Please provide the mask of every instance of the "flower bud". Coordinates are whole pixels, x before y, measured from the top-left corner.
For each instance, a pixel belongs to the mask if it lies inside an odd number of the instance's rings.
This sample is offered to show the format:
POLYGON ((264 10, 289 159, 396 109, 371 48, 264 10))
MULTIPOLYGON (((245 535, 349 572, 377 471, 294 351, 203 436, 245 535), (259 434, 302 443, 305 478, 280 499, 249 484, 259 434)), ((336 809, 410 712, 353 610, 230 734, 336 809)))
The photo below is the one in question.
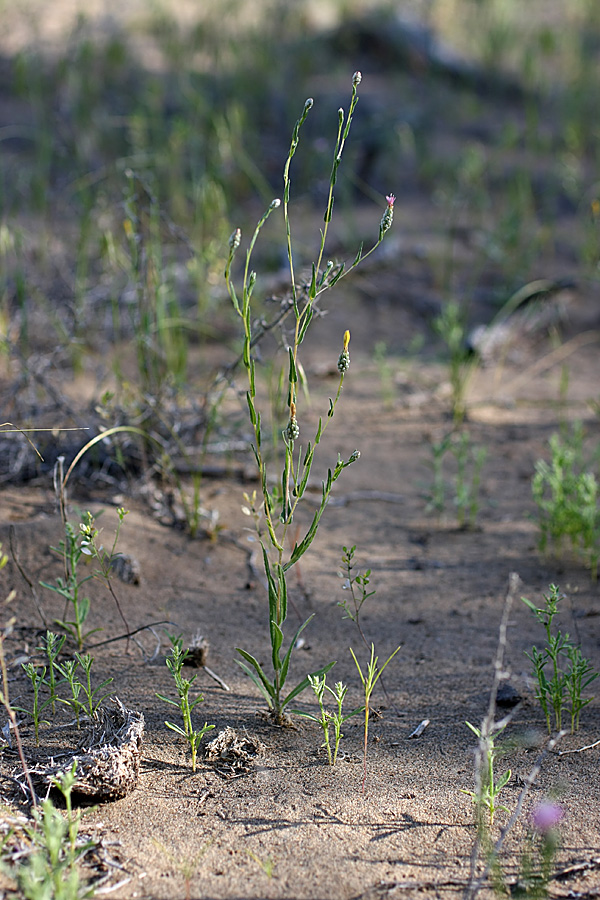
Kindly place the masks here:
POLYGON ((362 80, 362 73, 359 71, 355 71, 352 77, 352 82, 353 86, 357 87, 360 83, 362 80))
POLYGON ((348 349, 350 338, 350 334, 349 330, 346 330, 343 341, 343 349, 339 356, 337 366, 339 373, 344 374, 349 369, 350 361, 350 355, 348 349))
POLYGON ((348 460, 348 464, 351 464, 355 462, 359 459, 360 459, 361 454, 359 450, 354 450, 352 454, 350 456, 348 460))
POLYGON ((298 438, 300 433, 300 429, 295 416, 290 416, 289 421, 284 433, 289 442, 294 441, 298 438))
POLYGON ((386 196, 387 206, 380 223, 380 239, 391 228, 393 221, 395 196, 392 194, 386 196))
POLYGON ((241 228, 236 228, 229 238, 229 247, 231 251, 235 251, 240 245, 241 241, 241 228))
POLYGON ((294 441, 299 437, 300 429, 296 417, 296 404, 292 401, 290 404, 290 416, 288 424, 284 432, 284 434, 288 441, 294 441))

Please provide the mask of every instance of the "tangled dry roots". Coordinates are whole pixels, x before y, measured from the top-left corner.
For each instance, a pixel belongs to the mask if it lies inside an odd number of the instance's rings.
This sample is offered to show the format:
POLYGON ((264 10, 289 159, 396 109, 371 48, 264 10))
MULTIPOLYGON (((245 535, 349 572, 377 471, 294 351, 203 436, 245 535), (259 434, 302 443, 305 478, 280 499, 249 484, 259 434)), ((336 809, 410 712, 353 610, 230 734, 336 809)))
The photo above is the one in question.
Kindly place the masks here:
POLYGON ((34 783, 45 785, 52 784, 52 779, 72 766, 76 762, 76 782, 73 789, 75 793, 81 794, 94 801, 105 801, 121 799, 135 789, 138 780, 143 740, 144 718, 141 713, 125 708, 118 698, 113 698, 112 707, 101 706, 98 710, 84 749, 58 763, 52 759, 46 764, 39 764, 29 770, 34 783))

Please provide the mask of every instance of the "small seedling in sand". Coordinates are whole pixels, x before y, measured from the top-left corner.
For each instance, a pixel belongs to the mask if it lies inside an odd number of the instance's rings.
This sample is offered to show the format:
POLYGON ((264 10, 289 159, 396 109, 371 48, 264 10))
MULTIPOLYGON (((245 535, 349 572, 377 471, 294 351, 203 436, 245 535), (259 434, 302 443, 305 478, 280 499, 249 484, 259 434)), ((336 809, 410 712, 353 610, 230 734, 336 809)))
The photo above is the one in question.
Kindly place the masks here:
POLYGON ((338 681, 333 689, 326 683, 326 675, 309 677, 309 682, 318 702, 320 712, 319 716, 295 710, 293 712, 320 725, 323 731, 324 739, 323 746, 327 752, 329 765, 334 766, 337 760, 340 742, 342 737, 341 727, 344 722, 363 711, 363 706, 343 715, 343 704, 347 691, 347 686, 338 681), (324 698, 326 690, 335 701, 335 709, 331 711, 325 708, 324 698), (333 727, 334 737, 333 748, 332 748, 329 735, 331 726, 333 727))
POLYGON ((52 704, 52 699, 48 698, 43 700, 40 697, 40 691, 46 684, 45 680, 46 670, 45 666, 37 667, 32 662, 22 663, 22 668, 26 675, 30 680, 33 691, 33 700, 32 709, 29 711, 19 707, 15 707, 16 711, 30 715, 33 721, 36 747, 39 743, 39 731, 40 725, 49 723, 41 718, 41 714, 46 708, 52 704))
POLYGON ((16 866, 10 856, 2 861, 2 868, 9 875, 15 878, 21 894, 27 900, 81 900, 94 894, 93 885, 82 883, 79 865, 84 856, 96 846, 95 841, 78 839, 81 813, 74 814, 72 806, 72 794, 76 781, 76 761, 69 770, 53 779, 53 786, 62 794, 66 809, 66 815, 56 808, 51 798, 47 797, 40 806, 33 809, 33 823, 23 826, 30 845, 27 854, 19 854, 16 866))
POLYGON ((365 703, 363 708, 365 714, 364 729, 363 771, 362 792, 364 793, 366 784, 368 737, 370 706, 370 699, 374 688, 384 670, 401 648, 397 647, 395 651, 391 654, 381 668, 378 668, 378 658, 375 654, 374 644, 371 644, 371 650, 370 659, 364 674, 354 652, 350 647, 350 652, 356 665, 363 688, 365 703))
POLYGON ((58 698, 56 674, 58 670, 57 660, 64 644, 66 639, 65 635, 59 636, 48 630, 42 639, 41 644, 38 649, 45 653, 48 661, 48 675, 47 684, 50 694, 50 702, 53 714, 55 713, 56 703, 58 698))
POLYGON ((76 653, 74 659, 66 660, 61 664, 56 663, 57 670, 70 688, 70 697, 59 700, 71 708, 75 714, 77 727, 79 728, 82 714, 92 720, 101 704, 111 694, 105 693, 98 697, 99 693, 112 682, 112 678, 106 679, 96 687, 92 687, 91 672, 94 659, 90 654, 84 654, 76 653), (83 681, 78 676, 79 667, 83 670, 85 676, 83 681))
POLYGON ((546 645, 541 651, 534 645, 530 653, 525 653, 533 665, 536 682, 536 697, 540 702, 545 715, 548 732, 552 731, 551 712, 554 716, 554 724, 557 731, 562 729, 562 712, 567 711, 570 715, 571 732, 578 730, 581 710, 590 703, 593 698, 583 699, 582 692, 598 677, 589 660, 583 657, 579 647, 573 644, 568 633, 562 633, 559 629, 553 633, 553 621, 558 611, 559 602, 564 598, 557 585, 551 584, 548 594, 544 594, 545 606, 540 608, 525 597, 521 599, 532 611, 546 631, 546 645), (545 671, 548 665, 550 669, 550 675, 545 671))
MULTIPOLYGON (((480 783, 477 791, 463 790, 461 792, 469 795, 478 808, 478 822, 481 818, 481 810, 487 809, 489 816, 489 826, 493 825, 495 813, 500 809, 508 812, 507 807, 498 804, 497 800, 498 796, 509 780, 512 774, 510 768, 496 780, 494 769, 498 755, 494 735, 490 733, 482 740, 482 731, 467 720, 466 724, 483 745, 483 763, 480 775, 480 783)), ((496 734, 501 733, 505 726, 496 729, 496 734)))
POLYGON ((75 640, 78 650, 82 650, 88 637, 100 629, 84 630, 85 623, 90 609, 90 601, 88 597, 82 595, 81 587, 93 577, 89 574, 81 578, 78 573, 79 564, 83 551, 79 541, 79 536, 71 524, 66 522, 64 527, 66 536, 60 542, 58 548, 52 548, 62 559, 64 567, 64 576, 57 577, 55 585, 41 580, 40 584, 64 598, 66 602, 65 613, 62 619, 57 619, 56 624, 75 640), (67 618, 67 611, 70 607, 71 618, 67 618))
POLYGON ((600 496, 597 477, 583 461, 583 433, 581 425, 575 425, 571 434, 564 438, 557 434, 552 435, 549 442, 551 461, 537 460, 535 467, 535 474, 532 481, 532 493, 539 510, 540 548, 543 553, 549 548, 558 553, 567 541, 575 551, 581 555, 589 568, 593 579, 597 579, 600 554, 600 496))
POLYGON ((176 724, 166 721, 166 726, 187 740, 191 752, 192 770, 196 771, 198 749, 203 736, 216 726, 206 724, 198 730, 194 729, 192 721, 192 714, 196 706, 203 702, 204 698, 200 693, 192 703, 189 696, 190 690, 197 677, 197 674, 188 680, 181 675, 184 663, 189 651, 182 649, 182 637, 170 636, 171 646, 170 656, 166 660, 166 664, 174 679, 179 699, 175 701, 157 693, 158 698, 178 708, 182 715, 184 726, 183 728, 176 724))

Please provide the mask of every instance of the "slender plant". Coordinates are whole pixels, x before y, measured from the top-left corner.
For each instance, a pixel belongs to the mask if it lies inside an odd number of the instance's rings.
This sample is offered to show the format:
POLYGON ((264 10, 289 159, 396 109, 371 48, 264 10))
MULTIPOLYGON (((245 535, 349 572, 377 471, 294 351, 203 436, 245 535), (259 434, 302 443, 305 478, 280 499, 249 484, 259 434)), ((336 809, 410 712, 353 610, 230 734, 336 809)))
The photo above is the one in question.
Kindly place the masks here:
POLYGON ((558 612, 559 603, 564 597, 557 585, 551 584, 548 594, 542 594, 546 605, 537 608, 534 603, 523 596, 523 601, 531 610, 546 632, 546 644, 541 650, 533 646, 531 652, 525 653, 532 664, 536 683, 536 697, 539 701, 545 715, 548 732, 552 733, 553 717, 556 730, 560 731, 562 727, 562 715, 565 710, 569 713, 572 734, 579 729, 580 711, 592 701, 592 697, 584 699, 581 694, 599 675, 594 671, 590 661, 583 656, 579 647, 573 644, 568 633, 563 633, 559 630, 553 631, 553 621, 558 612))
POLYGON ((467 349, 466 338, 466 327, 465 310, 458 302, 451 300, 445 303, 439 315, 434 319, 433 326, 435 331, 445 343, 449 353, 449 372, 451 391, 451 401, 453 422, 457 427, 464 421, 466 414, 466 389, 468 379, 472 366, 467 349))
POLYGON ((198 695, 194 701, 190 701, 190 690, 198 675, 194 675, 190 680, 182 676, 182 669, 189 652, 183 649, 182 637, 170 636, 171 646, 170 655, 166 659, 166 664, 174 679, 178 697, 176 701, 157 693, 158 698, 180 709, 183 720, 183 728, 176 724, 166 721, 165 725, 176 733, 185 738, 190 747, 192 763, 192 770, 196 771, 198 749, 203 736, 216 726, 205 723, 198 731, 194 727, 192 721, 192 714, 196 706, 205 700, 202 694, 198 695))
POLYGON ((98 544, 100 533, 96 526, 95 517, 88 511, 79 526, 81 538, 80 548, 83 554, 93 558, 99 567, 93 572, 93 576, 105 584, 114 601, 124 625, 129 639, 130 628, 124 614, 118 597, 114 589, 113 581, 111 577, 114 561, 117 555, 116 550, 123 522, 129 511, 120 506, 117 510, 118 523, 112 543, 109 550, 105 550, 103 546, 98 544))
POLYGON ((64 522, 65 536, 60 542, 58 548, 51 548, 62 557, 64 568, 64 576, 59 576, 54 584, 42 581, 41 585, 56 593, 65 599, 65 612, 62 619, 57 619, 56 624, 75 640, 78 650, 82 650, 88 637, 100 629, 85 630, 85 624, 90 608, 90 599, 82 594, 82 586, 92 578, 90 574, 80 577, 78 573, 78 567, 83 551, 79 541, 79 536, 73 527, 69 522, 64 522), (71 619, 67 617, 67 612, 70 608, 71 619))
POLYGON ((369 727, 370 705, 370 699, 375 686, 382 674, 384 670, 401 648, 398 646, 379 669, 378 664, 378 658, 375 654, 375 649, 374 644, 371 644, 370 658, 364 674, 361 668, 360 664, 352 648, 349 649, 356 665, 363 688, 364 701, 364 736, 363 759, 363 769, 362 792, 364 793, 366 785, 367 769, 368 733, 369 727))
POLYGON ((57 660, 64 644, 66 639, 66 635, 59 636, 48 630, 47 630, 38 649, 45 653, 48 661, 48 675, 47 684, 50 694, 50 702, 53 715, 56 709, 57 693, 57 681, 56 677, 58 669, 57 664, 57 660))
POLYGON ((483 735, 482 730, 467 721, 466 724, 478 739, 483 749, 483 764, 477 791, 463 790, 461 792, 470 796, 478 808, 477 821, 481 819, 482 810, 487 809, 489 817, 489 827, 493 825, 495 813, 500 809, 509 812, 508 808, 498 804, 497 797, 510 779, 512 773, 510 768, 497 779, 495 773, 495 764, 498 757, 498 752, 495 742, 495 736, 503 731, 506 726, 506 722, 493 725, 489 732, 483 735))
MULTIPOLYGON (((309 686, 308 675, 290 689, 286 685, 292 652, 298 638, 310 619, 301 624, 284 650, 284 629, 287 617, 287 575, 313 542, 334 484, 345 468, 361 456, 357 450, 345 461, 340 456, 323 483, 321 501, 304 536, 296 540, 286 560, 286 541, 295 514, 307 488, 316 449, 335 412, 350 363, 349 345, 350 332, 346 330, 338 360, 339 381, 335 399, 330 399, 326 419, 320 418, 313 438, 303 447, 298 441, 300 434, 300 415, 298 387, 301 369, 299 349, 313 318, 320 296, 337 283, 377 248, 392 225, 395 197, 390 194, 380 223, 378 239, 365 255, 361 244, 349 268, 330 260, 324 263, 326 239, 333 212, 334 190, 343 153, 358 99, 357 89, 362 77, 357 71, 352 78, 352 94, 348 115, 341 108, 338 113, 338 127, 329 182, 329 189, 317 256, 312 265, 310 281, 306 287, 300 286, 296 276, 290 213, 290 167, 298 146, 301 129, 313 105, 312 99, 307 100, 294 128, 283 175, 283 213, 290 278, 289 314, 292 320, 292 338, 287 350, 288 358, 287 398, 288 422, 282 433, 283 447, 283 464, 280 476, 273 482, 269 476, 265 446, 271 442, 263 439, 263 418, 257 397, 256 368, 253 350, 260 331, 255 332, 255 314, 252 301, 258 275, 251 267, 252 255, 261 230, 271 214, 282 205, 279 199, 273 200, 257 224, 246 253, 241 293, 238 297, 232 276, 234 258, 241 243, 241 231, 237 228, 230 237, 230 250, 225 272, 226 283, 233 306, 243 325, 244 336, 242 358, 248 384, 246 396, 253 437, 252 448, 258 471, 263 500, 262 507, 266 530, 259 532, 268 589, 269 629, 271 648, 271 671, 265 669, 253 655, 243 648, 236 648, 241 657, 239 664, 261 692, 275 721, 281 724, 285 719, 285 709, 289 702, 309 686)), ((325 674, 334 663, 330 663, 311 673, 315 678, 325 674)))
POLYGON ((39 667, 30 662, 22 664, 23 670, 31 683, 33 694, 33 700, 32 709, 28 711, 20 707, 16 707, 17 711, 30 715, 33 721, 36 747, 39 743, 39 733, 40 725, 49 723, 41 718, 43 711, 52 704, 52 697, 44 699, 40 698, 40 692, 46 684, 45 678, 46 672, 46 666, 39 667))
POLYGON ((319 716, 296 710, 292 710, 295 714, 319 724, 323 730, 324 742, 322 746, 326 749, 329 765, 334 766, 337 760, 341 740, 343 736, 341 729, 344 722, 363 711, 363 707, 357 708, 348 713, 343 714, 343 705, 347 690, 347 686, 338 681, 332 689, 326 682, 326 674, 319 676, 309 675, 309 683, 315 695, 319 708, 319 716), (325 691, 333 698, 335 704, 333 711, 325 708, 325 691), (330 740, 330 730, 333 726, 333 749, 330 740))
POLYGON ((581 555, 590 569, 593 580, 597 580, 600 555, 600 494, 596 475, 583 461, 583 431, 580 424, 576 424, 571 434, 562 437, 558 434, 552 435, 549 442, 551 458, 549 463, 543 459, 536 462, 532 486, 532 494, 538 508, 540 535, 539 546, 543 553, 549 548, 558 553, 568 542, 574 550, 581 555))
POLYGON ((351 620, 356 625, 364 644, 368 648, 368 644, 362 630, 360 615, 362 608, 367 599, 375 595, 376 591, 369 589, 371 570, 367 570, 363 573, 354 571, 356 567, 355 558, 356 544, 349 548, 343 545, 342 567, 339 575, 344 579, 343 590, 349 592, 349 596, 338 602, 345 614, 343 618, 351 620))
POLYGON ((28 900, 80 900, 94 896, 93 885, 82 882, 78 862, 97 845, 91 840, 78 841, 81 813, 74 814, 72 806, 72 792, 76 782, 76 761, 70 770, 53 779, 53 784, 63 796, 66 809, 66 817, 55 806, 51 798, 47 797, 33 812, 33 824, 24 827, 33 849, 27 860, 13 869, 5 863, 2 867, 10 874, 14 875, 22 895, 28 900))
POLYGON ((101 693, 113 680, 110 676, 94 688, 92 686, 91 671, 94 659, 90 654, 84 653, 76 653, 75 657, 85 676, 81 682, 81 690, 84 700, 82 704, 86 714, 90 720, 94 718, 98 709, 104 700, 110 696, 110 692, 102 694, 101 693))
POLYGON ((77 675, 77 671, 79 664, 78 659, 68 659, 61 664, 57 664, 58 670, 68 686, 70 690, 70 696, 66 698, 60 698, 60 701, 72 709, 75 715, 77 728, 79 729, 81 716, 84 710, 84 703, 79 699, 82 689, 82 685, 77 675))
POLYGON ((444 476, 444 459, 449 454, 455 458, 455 473, 453 481, 453 502, 456 509, 458 527, 465 529, 471 529, 475 527, 479 506, 479 498, 481 483, 481 473, 487 454, 486 448, 473 445, 468 431, 463 430, 458 433, 450 432, 439 441, 431 444, 433 479, 427 510, 441 514, 445 508, 448 485, 444 476))

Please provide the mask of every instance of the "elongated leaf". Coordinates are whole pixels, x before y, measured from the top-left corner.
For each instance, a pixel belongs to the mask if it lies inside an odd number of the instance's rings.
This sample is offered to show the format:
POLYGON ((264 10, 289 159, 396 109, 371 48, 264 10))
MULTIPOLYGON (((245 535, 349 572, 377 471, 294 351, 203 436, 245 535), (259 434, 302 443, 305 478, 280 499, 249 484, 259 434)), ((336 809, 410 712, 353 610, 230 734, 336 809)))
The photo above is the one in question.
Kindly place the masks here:
POLYGON ((331 279, 329 285, 330 288, 334 286, 340 279, 344 273, 345 269, 345 265, 346 264, 342 263, 338 271, 331 279))
POLYGON ((250 417, 252 425, 255 427, 257 421, 256 412, 253 399, 249 390, 246 394, 247 403, 250 417))
POLYGON ((269 604, 269 614, 270 620, 277 620, 277 583, 272 574, 267 552, 265 547, 263 545, 263 559, 266 577, 267 576, 269 604))
POLYGON ((271 632, 272 654, 272 659, 274 671, 277 672, 281 667, 281 660, 279 654, 283 641, 283 633, 280 627, 275 621, 271 620, 271 632))
POLYGON ((358 251, 352 264, 352 268, 353 268, 358 265, 362 258, 363 244, 361 241, 358 251))
POLYGON ((235 649, 241 655, 244 660, 251 665, 254 671, 239 660, 236 660, 237 664, 245 671, 258 687, 271 704, 271 700, 275 695, 275 691, 273 686, 267 678, 258 662, 252 655, 240 648, 235 649))
POLYGON ((298 378, 297 373, 293 350, 291 346, 289 349, 289 383, 297 383, 298 378))
POLYGON ((279 586, 279 611, 280 613, 279 622, 282 623, 287 619, 287 585, 284 568, 279 564, 277 564, 277 571, 279 586))
POLYGON ((299 636, 314 617, 314 612, 297 630, 289 646, 281 667, 281 676, 280 683, 282 687, 286 680, 292 653, 299 636))
POLYGON ((172 730, 181 736, 187 739, 188 735, 186 733, 182 728, 175 724, 165 721, 165 726, 172 730))
POLYGON ((316 269, 314 261, 312 264, 312 274, 311 281, 309 289, 309 297, 310 301, 314 300, 316 293, 316 269))
POLYGON ((313 316, 313 312, 312 307, 305 312, 304 316, 304 320, 300 329, 298 339, 298 344, 301 344, 304 338, 309 326, 313 316))
POLYGON ((178 707, 179 703, 158 693, 156 693, 157 698, 161 700, 170 704, 178 707))

